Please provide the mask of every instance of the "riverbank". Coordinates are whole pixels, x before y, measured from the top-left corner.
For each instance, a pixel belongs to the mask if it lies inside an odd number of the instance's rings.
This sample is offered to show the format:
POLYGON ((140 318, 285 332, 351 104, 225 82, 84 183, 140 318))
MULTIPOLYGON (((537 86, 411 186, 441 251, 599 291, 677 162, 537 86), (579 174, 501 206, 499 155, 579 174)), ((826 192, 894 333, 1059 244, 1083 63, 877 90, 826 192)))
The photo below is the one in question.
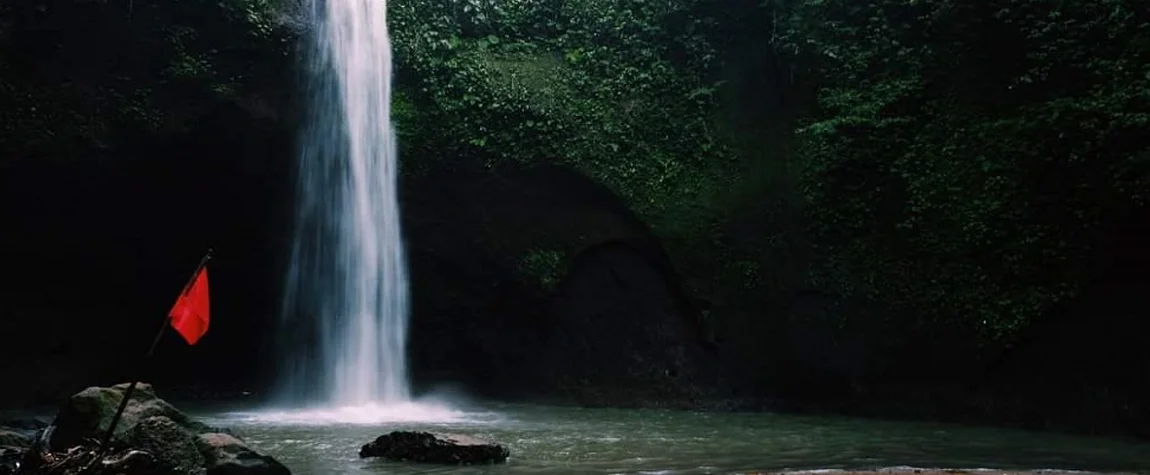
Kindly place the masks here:
MULTIPOLYGON (((253 450, 272 457, 298 475, 375 472, 406 474, 425 473, 426 465, 362 460, 357 450, 382 434, 398 430, 449 432, 504 444, 512 454, 500 471, 506 474, 627 473, 656 472, 680 475, 710 473, 775 473, 791 475, 990 475, 994 474, 1065 475, 1135 473, 1150 473, 1150 442, 945 424, 852 418, 822 414, 799 415, 762 412, 715 412, 552 406, 483 402, 452 404, 449 410, 421 411, 419 402, 410 409, 373 405, 321 411, 271 411, 261 405, 234 401, 228 409, 191 405, 169 410, 166 417, 201 431, 209 429, 239 436, 253 450), (940 469, 911 467, 999 467, 995 469, 940 469)), ((8 431, 25 446, 34 438, 29 431, 43 428, 50 419, 26 420, 8 431)), ((444 473, 455 473, 457 469, 444 466, 444 473)), ((59 447, 74 443, 61 439, 59 447)))

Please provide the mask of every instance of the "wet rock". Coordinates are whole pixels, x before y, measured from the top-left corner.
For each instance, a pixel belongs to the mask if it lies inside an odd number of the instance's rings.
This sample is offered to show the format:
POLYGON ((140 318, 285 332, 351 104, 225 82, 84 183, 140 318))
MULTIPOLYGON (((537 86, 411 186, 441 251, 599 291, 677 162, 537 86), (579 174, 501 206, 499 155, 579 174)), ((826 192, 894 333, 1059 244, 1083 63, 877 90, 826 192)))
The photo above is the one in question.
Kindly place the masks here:
POLYGON ((595 398, 597 392, 612 391, 633 403, 684 399, 702 388, 709 389, 727 367, 717 367, 697 344, 700 318, 661 243, 643 220, 612 189, 571 167, 503 164, 494 169, 453 165, 449 167, 433 166, 405 186, 412 239, 421 243, 410 255, 414 308, 409 336, 417 375, 427 375, 426 383, 450 380, 489 395, 499 397, 560 400, 595 398), (513 260, 533 265, 508 265, 513 260))
POLYGON ((12 421, 4 421, 0 427, 0 475, 9 475, 17 473, 25 454, 35 441, 36 431, 17 424, 7 425, 12 421))
MULTIPOLYGON (((31 458, 26 457, 20 461, 20 470, 14 473, 22 475, 170 475, 174 473, 170 466, 146 451, 135 449, 128 449, 106 454, 94 447, 74 447, 64 452, 42 453, 31 458)), ((8 475, 1 471, 0 475, 8 475)))
MULTIPOLYGON (((57 414, 54 422, 55 430, 50 441, 53 448, 73 447, 94 440, 98 441, 108 429, 129 384, 125 383, 109 387, 90 387, 70 397, 57 414)), ((157 396, 151 385, 146 383, 138 383, 115 431, 115 438, 119 439, 141 421, 151 417, 162 416, 189 430, 197 433, 209 431, 208 427, 193 420, 170 404, 157 396)))
POLYGON ((7 428, 0 427, 0 447, 26 448, 31 446, 33 439, 24 433, 6 429, 7 428))
POLYGON ((143 474, 151 475, 157 473, 164 473, 160 467, 156 457, 145 451, 133 449, 108 457, 101 461, 101 466, 104 473, 125 474, 143 474))
POLYGON ((475 464, 504 463, 509 456, 509 450, 504 446, 463 435, 420 432, 396 431, 379 437, 361 448, 360 458, 379 457, 396 461, 405 461, 425 463, 456 464, 475 464))
POLYGON ((198 448, 195 435, 165 416, 154 416, 143 420, 134 425, 124 438, 123 443, 135 450, 141 450, 151 455, 156 460, 155 473, 167 475, 207 475, 205 458, 198 448))
POLYGON ((207 475, 290 475, 290 471, 284 466, 273 458, 257 451, 248 446, 237 437, 224 433, 206 433, 198 435, 197 444, 200 451, 206 459, 207 475))
POLYGON ((5 429, 19 431, 29 431, 34 432, 38 430, 46 428, 50 423, 50 418, 46 419, 42 417, 24 417, 20 418, 14 418, 0 419, 0 428, 5 429))
POLYGON ((21 419, 6 419, 0 420, 0 447, 25 448, 30 447, 36 438, 39 431, 47 427, 49 422, 36 418, 23 418, 21 419))
POLYGON ((13 447, 0 447, 0 475, 12 475, 17 473, 20 467, 20 463, 24 456, 24 449, 13 447))
POLYGON ((110 387, 91 387, 72 396, 61 408, 52 425, 42 431, 42 441, 34 443, 21 463, 39 466, 39 474, 73 474, 86 467, 96 467, 94 475, 290 475, 290 471, 276 460, 249 447, 239 438, 221 429, 213 428, 192 419, 156 395, 150 384, 140 383, 133 393, 116 428, 111 454, 100 453, 98 446, 124 396, 127 384, 110 387))

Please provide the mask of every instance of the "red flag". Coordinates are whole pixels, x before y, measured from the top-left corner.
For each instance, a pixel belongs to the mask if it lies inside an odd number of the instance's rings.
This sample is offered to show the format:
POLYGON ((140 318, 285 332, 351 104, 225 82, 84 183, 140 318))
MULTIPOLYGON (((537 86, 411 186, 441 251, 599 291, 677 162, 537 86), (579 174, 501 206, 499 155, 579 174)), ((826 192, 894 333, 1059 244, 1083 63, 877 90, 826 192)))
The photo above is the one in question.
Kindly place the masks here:
POLYGON ((209 291, 207 271, 207 266, 200 269, 193 282, 179 297, 169 314, 172 327, 186 340, 189 345, 195 345, 202 336, 207 332, 209 324, 209 291))

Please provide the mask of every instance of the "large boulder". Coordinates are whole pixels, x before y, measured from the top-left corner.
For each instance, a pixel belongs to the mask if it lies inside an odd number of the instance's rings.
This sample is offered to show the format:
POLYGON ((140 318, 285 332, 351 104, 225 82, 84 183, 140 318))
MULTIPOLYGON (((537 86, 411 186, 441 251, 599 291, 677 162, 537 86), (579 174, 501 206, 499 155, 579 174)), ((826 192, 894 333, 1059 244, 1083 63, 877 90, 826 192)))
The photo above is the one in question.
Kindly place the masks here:
MULTIPOLYGON (((105 468, 112 467, 116 470, 141 470, 150 475, 290 475, 290 471, 276 460, 248 446, 238 437, 194 420, 157 396, 149 383, 140 383, 134 391, 116 428, 113 443, 114 451, 101 461, 105 468)), ((33 452, 48 450, 45 460, 61 460, 71 465, 82 466, 98 455, 95 448, 107 430, 127 388, 126 383, 110 387, 90 387, 72 396, 61 408, 52 427, 46 428, 50 447, 34 448, 33 452)))
POLYGON ((25 434, 24 433, 0 427, 0 447, 27 448, 32 444, 32 438, 25 434))
POLYGON ((153 416, 145 419, 136 424, 125 435, 123 442, 126 446, 149 453, 156 460, 156 465, 153 469, 157 475, 207 475, 205 458, 198 448, 195 436, 167 417, 161 416, 153 416))
POLYGON ((284 466, 273 458, 249 447, 236 437, 225 433, 205 433, 198 436, 197 443, 200 451, 206 459, 207 475, 290 475, 290 471, 284 466))
POLYGON ((463 435, 422 432, 397 431, 381 436, 360 448, 360 458, 377 457, 395 461, 405 461, 425 463, 454 464, 485 464, 505 462, 509 456, 509 450, 504 446, 463 435))
MULTIPOLYGON (((59 411, 53 423, 55 430, 50 440, 51 446, 57 450, 80 445, 92 440, 100 440, 107 431, 129 384, 125 383, 109 387, 90 387, 70 397, 59 411)), ((114 438, 119 439, 141 421, 151 417, 162 416, 193 432, 207 432, 209 428, 193 420, 170 404, 157 396, 152 386, 146 383, 138 383, 116 427, 114 438)))

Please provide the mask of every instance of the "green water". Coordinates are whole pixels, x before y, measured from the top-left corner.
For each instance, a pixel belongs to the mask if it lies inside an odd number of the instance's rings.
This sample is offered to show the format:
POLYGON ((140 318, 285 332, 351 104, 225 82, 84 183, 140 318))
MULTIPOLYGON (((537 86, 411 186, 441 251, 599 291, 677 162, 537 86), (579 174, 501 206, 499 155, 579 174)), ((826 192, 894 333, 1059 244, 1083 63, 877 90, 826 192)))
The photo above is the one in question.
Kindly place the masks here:
POLYGON ((890 422, 827 416, 802 416, 756 413, 700 413, 647 410, 591 409, 521 405, 495 405, 469 409, 449 422, 343 423, 293 419, 287 416, 245 412, 212 412, 195 414, 206 422, 231 427, 253 445, 278 458, 297 475, 355 474, 474 473, 526 474, 662 473, 666 474, 737 473, 756 470, 906 466, 958 468, 1068 469, 1102 471, 1150 472, 1150 443, 1111 439, 936 424, 890 422), (468 434, 503 443, 512 450, 507 465, 479 467, 446 467, 398 463, 358 458, 358 447, 384 433, 405 428, 468 434))

